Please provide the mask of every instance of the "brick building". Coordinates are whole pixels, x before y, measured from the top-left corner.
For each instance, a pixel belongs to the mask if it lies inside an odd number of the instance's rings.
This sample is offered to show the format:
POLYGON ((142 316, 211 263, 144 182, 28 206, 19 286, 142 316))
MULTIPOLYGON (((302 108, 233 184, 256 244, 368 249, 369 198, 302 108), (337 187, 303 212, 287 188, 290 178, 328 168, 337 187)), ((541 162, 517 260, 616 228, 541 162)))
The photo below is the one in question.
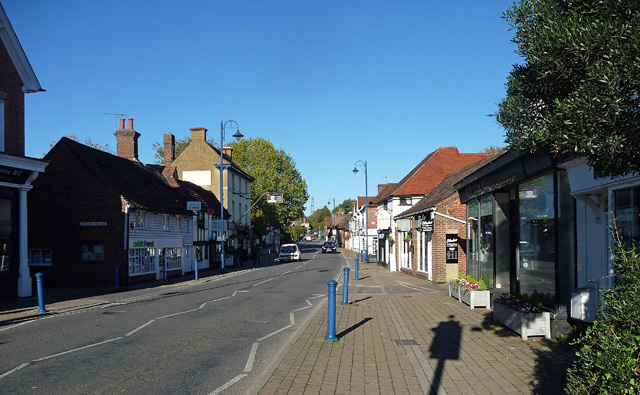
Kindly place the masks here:
POLYGON ((194 259, 203 260, 202 250, 196 244, 208 222, 202 215, 208 208, 219 208, 219 202, 213 194, 191 183, 178 180, 171 168, 144 164, 138 161, 137 142, 139 135, 133 128, 133 119, 129 120, 129 127, 125 129, 123 119, 119 130, 115 131, 118 144, 118 156, 92 148, 63 137, 44 158, 49 161, 48 172, 38 179, 29 197, 29 236, 30 242, 29 265, 46 275, 47 286, 113 286, 116 282, 116 272, 119 284, 128 284, 180 275, 193 270, 194 259), (201 209, 197 217, 187 207, 189 201, 201 202, 201 209))
POLYGON ((25 141, 24 94, 43 91, 4 10, 0 4, 0 295, 27 297, 32 295, 33 282, 28 264, 27 211, 27 193, 32 189, 32 183, 47 166, 46 161, 25 157, 25 141))
POLYGON ((410 251, 410 265, 403 267, 401 271, 421 276, 431 281, 442 283, 450 281, 466 273, 466 246, 467 230, 466 205, 461 204, 459 194, 452 188, 455 184, 479 168, 495 159, 497 155, 482 159, 468 166, 447 175, 423 198, 412 207, 394 218, 398 220, 405 220, 410 222, 410 236, 407 241, 403 240, 398 242, 408 244, 404 249, 410 251))

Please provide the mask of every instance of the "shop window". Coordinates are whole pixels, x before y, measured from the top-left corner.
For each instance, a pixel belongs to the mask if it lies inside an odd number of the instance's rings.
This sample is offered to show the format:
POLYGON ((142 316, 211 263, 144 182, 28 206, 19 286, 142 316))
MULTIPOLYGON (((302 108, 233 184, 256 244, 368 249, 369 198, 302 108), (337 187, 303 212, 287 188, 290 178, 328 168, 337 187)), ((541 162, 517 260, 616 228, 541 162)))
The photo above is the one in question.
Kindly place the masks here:
POLYGON ((105 260, 105 244, 89 243, 85 244, 82 244, 82 260, 86 262, 90 262, 103 261, 105 260))
POLYGON ((555 244, 556 232, 554 201, 554 178, 552 173, 523 183, 519 187, 519 239, 518 250, 519 256, 518 263, 519 293, 536 294, 541 297, 545 306, 553 306, 555 302, 555 260, 556 248, 555 244))
POLYGON ((182 268, 182 248, 178 247, 173 248, 166 248, 165 254, 166 264, 167 270, 174 270, 182 268))
POLYGON ((51 266, 52 262, 52 253, 51 249, 29 249, 29 266, 51 266))
POLYGON ((481 199, 479 203, 479 207, 480 211, 479 215, 478 244, 478 268, 479 272, 478 277, 484 280, 487 286, 493 287, 494 244, 494 237, 493 196, 488 196, 481 199))
POLYGON ((145 226, 145 221, 146 213, 143 211, 139 211, 137 212, 136 227, 144 228, 145 226))
POLYGON ((0 152, 4 152, 5 150, 5 142, 4 144, 5 138, 5 104, 4 100, 5 94, 4 92, 0 92, 0 152))
POLYGON ((614 191, 614 216, 619 234, 626 245, 630 246, 635 244, 637 247, 640 243, 640 186, 633 188, 614 191))
POLYGON ((156 250, 152 248, 131 248, 129 251, 129 258, 128 262, 129 266, 129 275, 133 276, 136 275, 140 275, 154 273, 156 272, 155 258, 155 254, 156 250))

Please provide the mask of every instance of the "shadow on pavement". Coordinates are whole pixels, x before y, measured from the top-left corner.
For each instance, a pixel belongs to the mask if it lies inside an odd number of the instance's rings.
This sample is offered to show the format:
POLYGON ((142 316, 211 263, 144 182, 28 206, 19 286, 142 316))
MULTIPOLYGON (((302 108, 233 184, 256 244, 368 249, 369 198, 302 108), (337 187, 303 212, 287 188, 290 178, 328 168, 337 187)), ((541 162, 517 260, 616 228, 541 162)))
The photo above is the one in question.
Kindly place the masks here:
POLYGON ((365 324, 373 319, 374 318, 368 317, 358 323, 352 326, 337 334, 336 337, 338 340, 345 336, 359 327, 365 324))
POLYGON ((431 329, 435 334, 429 351, 431 352, 430 358, 437 359, 438 364, 432 381, 431 395, 437 395, 439 390, 446 360, 456 360, 460 359, 460 350, 462 334, 462 327, 459 322, 454 320, 455 315, 449 315, 449 321, 439 323, 438 327, 431 329))

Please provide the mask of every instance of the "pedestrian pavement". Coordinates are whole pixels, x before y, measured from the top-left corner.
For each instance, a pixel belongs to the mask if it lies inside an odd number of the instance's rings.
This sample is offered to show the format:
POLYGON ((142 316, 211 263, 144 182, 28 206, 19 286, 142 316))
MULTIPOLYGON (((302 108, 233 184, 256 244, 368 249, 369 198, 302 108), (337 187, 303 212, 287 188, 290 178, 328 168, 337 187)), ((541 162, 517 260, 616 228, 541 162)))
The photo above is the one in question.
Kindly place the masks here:
MULTIPOLYGON (((259 392, 263 394, 454 394, 466 393, 487 394, 564 394, 567 369, 574 359, 575 351, 556 341, 533 337, 525 342, 515 333, 494 322, 492 310, 483 308, 474 309, 448 296, 448 286, 434 283, 412 275, 390 271, 373 263, 360 263, 359 280, 355 280, 355 252, 341 249, 351 270, 348 291, 348 304, 342 306, 343 276, 339 278, 336 298, 335 327, 336 341, 326 341, 328 308, 322 308, 308 323, 259 392)), ((70 289, 48 289, 45 298, 47 313, 38 313, 38 297, 0 299, 0 328, 43 316, 78 310, 115 302, 123 291, 110 288, 70 289)), ((170 280, 126 288, 127 297, 148 293, 150 289, 156 292, 166 292, 166 287, 187 286, 191 282, 183 277, 170 280)), ((218 278, 220 274, 218 269, 201 270, 200 281, 218 278)), ((251 267, 249 262, 242 267, 228 268, 226 275, 251 267)), ((275 263, 266 257, 261 266, 275 263)))
POLYGON ((556 341, 533 337, 525 342, 516 334, 493 321, 492 310, 483 308, 474 309, 448 296, 447 285, 434 284, 413 275, 390 271, 373 263, 360 264, 359 281, 354 280, 355 252, 342 250, 350 266, 348 304, 341 305, 343 288, 339 286, 336 297, 335 330, 337 340, 326 341, 328 309, 322 309, 310 322, 258 394, 404 394, 564 394, 567 369, 574 359, 575 351, 556 341))

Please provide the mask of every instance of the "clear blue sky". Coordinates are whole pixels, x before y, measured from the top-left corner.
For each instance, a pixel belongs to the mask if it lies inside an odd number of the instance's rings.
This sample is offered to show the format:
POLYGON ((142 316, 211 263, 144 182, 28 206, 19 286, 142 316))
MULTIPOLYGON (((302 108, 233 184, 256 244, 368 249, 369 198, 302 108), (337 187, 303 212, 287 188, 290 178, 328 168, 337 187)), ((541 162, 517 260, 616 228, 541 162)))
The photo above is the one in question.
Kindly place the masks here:
MULTIPOLYGON (((519 62, 508 23, 500 17, 513 0, 404 1, 206 0, 185 1, 93 0, 0 0, 45 92, 26 95, 26 156, 41 157, 49 150, 49 144, 70 133, 115 148, 114 117, 104 113, 125 113, 134 119, 134 128, 141 133, 139 149, 142 162, 153 162, 153 146, 168 130, 179 138, 190 135, 189 128, 204 126, 218 143, 220 121, 235 120, 246 137, 262 137, 289 153, 306 182, 316 210, 335 197, 336 204, 365 193, 364 170, 355 177, 352 172, 356 160, 368 160, 368 195, 376 195, 378 183, 397 182, 438 146, 457 146, 461 152, 477 152, 490 145, 504 145, 504 130, 490 117, 505 94, 504 84, 513 64, 519 62)), ((305 212, 310 213, 311 199, 305 212)))

